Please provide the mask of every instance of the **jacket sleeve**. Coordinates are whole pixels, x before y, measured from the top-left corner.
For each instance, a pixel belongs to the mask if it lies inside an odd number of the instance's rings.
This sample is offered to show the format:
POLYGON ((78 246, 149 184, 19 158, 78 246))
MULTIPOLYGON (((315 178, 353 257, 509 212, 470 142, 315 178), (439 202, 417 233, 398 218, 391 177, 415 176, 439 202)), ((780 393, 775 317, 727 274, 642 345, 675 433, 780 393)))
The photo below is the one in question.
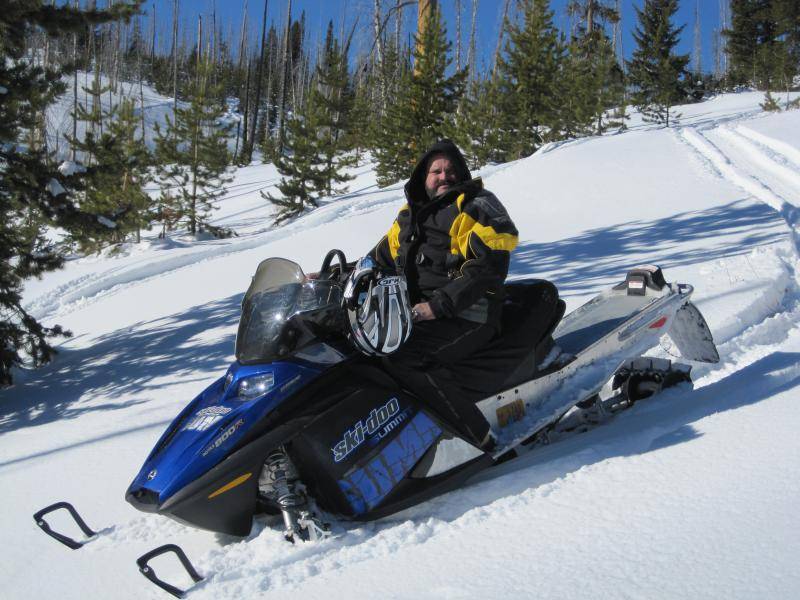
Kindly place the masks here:
POLYGON ((431 307, 437 319, 453 317, 485 296, 499 291, 507 275, 510 261, 510 254, 518 244, 518 232, 505 209, 495 196, 484 191, 471 201, 464 204, 463 209, 454 221, 450 231, 451 254, 458 255, 463 262, 457 276, 446 285, 434 291, 430 300, 431 307))
MULTIPOLYGON (((400 229, 400 224, 396 218, 389 230, 373 248, 369 251, 368 255, 385 271, 395 272, 397 268, 395 261, 398 254, 400 243, 399 239, 400 229)), ((398 219, 402 215, 404 211, 408 211, 407 205, 401 209, 398 219)))

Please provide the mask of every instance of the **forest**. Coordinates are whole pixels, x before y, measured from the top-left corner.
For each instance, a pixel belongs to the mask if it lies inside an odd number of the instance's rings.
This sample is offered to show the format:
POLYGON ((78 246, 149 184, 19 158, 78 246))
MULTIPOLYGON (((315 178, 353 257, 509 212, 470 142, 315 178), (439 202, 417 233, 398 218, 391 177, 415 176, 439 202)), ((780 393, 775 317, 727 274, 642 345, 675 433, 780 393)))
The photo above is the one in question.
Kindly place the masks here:
POLYGON ((619 45, 620 0, 569 0, 570 27, 559 28, 551 3, 541 0, 500 0, 502 20, 494 35, 492 61, 481 70, 476 59, 476 16, 480 0, 374 0, 369 19, 370 43, 355 51, 356 23, 328 22, 323 31, 311 31, 306 15, 284 0, 285 21, 268 20, 269 0, 263 2, 263 17, 256 23, 248 18, 248 0, 243 0, 240 28, 227 27, 212 13, 187 26, 178 0, 166 16, 140 0, 83 1, 11 0, 0 16, 0 238, 0 385, 11 385, 13 368, 43 364, 53 357, 52 340, 70 334, 59 327, 42 325, 25 310, 21 298, 25 281, 62 266, 67 257, 106 251, 141 240, 143 230, 224 237, 236 232, 209 224, 209 216, 235 168, 257 161, 274 163, 282 177, 278 194, 261 194, 274 207, 277 227, 332 196, 346 192, 352 166, 373 160, 380 186, 403 180, 421 152, 439 138, 453 138, 474 168, 521 159, 552 142, 623 131, 631 110, 667 128, 680 122, 680 105, 743 88, 763 90, 765 111, 798 108, 781 94, 800 86, 800 4, 794 0, 732 0, 720 3, 722 27, 714 34, 713 69, 702 69, 698 21, 691 33, 674 20, 681 0, 645 0, 636 3, 635 48, 625 57, 619 45), (164 125, 150 129, 145 121, 146 88, 173 100, 164 125), (70 132, 52 131, 46 110, 58 98, 70 99, 70 132), (456 25, 449 30, 440 10, 446 2, 454 5, 456 25), (677 49, 682 38, 694 35, 694 53, 682 55, 677 49), (159 20, 172 23, 169 41, 157 40, 159 20), (403 27, 408 11, 417 15, 415 32, 403 27))

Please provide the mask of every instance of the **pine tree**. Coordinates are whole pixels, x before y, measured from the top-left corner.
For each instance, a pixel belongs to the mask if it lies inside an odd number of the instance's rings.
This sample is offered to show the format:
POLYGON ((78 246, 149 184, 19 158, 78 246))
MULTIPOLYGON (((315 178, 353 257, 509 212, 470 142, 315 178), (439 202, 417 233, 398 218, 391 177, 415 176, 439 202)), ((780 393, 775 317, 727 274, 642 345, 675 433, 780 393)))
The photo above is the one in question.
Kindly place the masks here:
POLYGON ((318 133, 316 127, 321 118, 317 107, 308 104, 290 116, 286 123, 285 130, 284 152, 277 157, 275 164, 282 177, 277 187, 282 196, 261 192, 262 196, 277 207, 275 222, 280 223, 299 214, 307 208, 317 206, 318 190, 324 187, 324 180, 318 168, 320 160, 316 139, 318 133))
POLYGON ((355 163, 353 156, 345 154, 352 98, 349 82, 347 58, 333 34, 332 21, 328 27, 324 51, 317 66, 312 87, 304 105, 288 120, 284 152, 276 161, 276 166, 283 177, 277 186, 283 197, 262 193, 263 197, 278 207, 276 222, 282 222, 300 213, 308 207, 315 207, 319 198, 345 192, 346 188, 334 187, 353 178, 343 170, 355 163))
POLYGON ((470 168, 477 169, 489 163, 498 163, 507 160, 507 153, 503 147, 501 138, 503 133, 499 123, 500 117, 498 84, 490 77, 472 79, 464 96, 455 117, 451 137, 462 150, 470 168))
POLYGON ((678 8, 678 0, 645 0, 644 9, 636 8, 638 23, 634 36, 637 46, 629 63, 629 79, 635 90, 632 98, 633 102, 642 112, 647 121, 662 123, 669 127, 671 107, 687 98, 685 83, 686 67, 689 62, 689 55, 677 55, 675 51, 683 26, 675 28, 672 24, 672 19, 678 8))
POLYGON ((562 81, 565 101, 562 119, 565 137, 580 134, 603 134, 607 129, 624 126, 624 110, 619 110, 625 105, 625 86, 624 77, 614 49, 614 43, 606 30, 606 26, 618 24, 620 17, 616 6, 609 0, 570 0, 566 10, 578 21, 569 45, 567 66, 562 81), (614 115, 609 114, 609 109, 614 109, 614 115))
POLYGON ((78 106, 78 119, 86 124, 83 140, 68 136, 68 140, 80 159, 84 172, 84 185, 78 196, 83 210, 102 216, 106 229, 73 231, 68 238, 83 252, 96 252, 109 244, 123 242, 128 234, 135 232, 137 241, 140 237, 140 229, 148 225, 149 219, 148 211, 150 200, 142 188, 149 179, 150 155, 142 139, 135 135, 140 122, 135 110, 135 101, 126 98, 119 104, 103 110, 100 96, 111 88, 100 84, 96 78, 91 87, 84 90, 91 98, 89 107, 78 106))
POLYGON ((166 132, 156 126, 156 159, 159 166, 159 182, 162 191, 160 199, 160 219, 167 230, 179 222, 184 222, 190 234, 194 235, 205 230, 218 234, 226 234, 209 225, 208 220, 214 201, 225 193, 224 185, 231 180, 227 170, 230 160, 227 144, 228 127, 220 123, 225 109, 218 99, 220 90, 210 82, 211 64, 207 58, 200 62, 196 78, 188 88, 189 105, 177 107, 173 118, 167 117, 166 132))
POLYGON ((728 54, 730 68, 729 77, 735 85, 746 85, 766 90, 788 89, 792 86, 794 77, 800 72, 800 4, 794 0, 733 0, 731 4, 731 27, 723 32, 728 41, 726 50, 728 54))
POLYGON ((726 50, 729 61, 729 69, 728 74, 730 82, 734 85, 759 85, 764 79, 763 63, 764 56, 768 53, 766 45, 771 44, 775 33, 774 29, 768 22, 768 16, 771 0, 731 0, 731 28, 722 32, 727 38, 726 50))
POLYGON ((446 32, 437 7, 423 31, 418 34, 414 52, 414 70, 400 76, 396 97, 392 99, 380 123, 375 142, 376 173, 379 185, 385 186, 406 177, 421 153, 436 141, 448 134, 454 114, 464 89, 466 70, 458 71, 448 77, 445 73, 452 61, 449 55, 452 46, 447 40, 446 32))
POLYGON ((60 326, 45 327, 22 307, 21 294, 24 280, 61 267, 64 255, 46 238, 43 224, 61 227, 69 231, 103 227, 94 216, 75 207, 73 192, 80 184, 81 174, 67 165, 60 172, 44 146, 29 146, 22 141, 39 125, 44 109, 66 89, 61 78, 71 72, 68 68, 43 67, 32 63, 26 55, 26 43, 41 32, 51 37, 84 30, 89 26, 128 16, 138 10, 138 4, 119 4, 107 11, 80 11, 67 6, 46 5, 40 0, 29 0, 5 4, 0 12, 0 385, 12 384, 12 369, 28 361, 33 367, 48 362, 55 352, 48 339, 67 334, 60 326))
POLYGON ((773 0, 772 9, 772 18, 775 24, 776 36, 774 43, 774 83, 782 89, 787 91, 787 105, 788 103, 788 92, 794 85, 795 78, 800 74, 800 4, 795 0, 773 0))
POLYGON ((114 241, 121 242, 130 234, 134 234, 136 243, 141 242, 141 229, 148 228, 153 217, 153 203, 143 187, 151 181, 150 169, 153 163, 152 156, 145 143, 143 131, 140 137, 136 132, 141 123, 135 109, 135 101, 126 97, 119 105, 116 118, 108 126, 109 135, 114 141, 113 152, 106 157, 98 157, 106 172, 105 176, 109 182, 108 194, 116 205, 114 209, 116 226, 114 230, 114 241))
POLYGON ((511 160, 532 154, 543 142, 555 139, 558 134, 558 116, 563 99, 559 92, 559 78, 564 65, 564 47, 553 21, 553 13, 544 2, 525 3, 521 26, 513 23, 508 26, 508 43, 498 65, 498 95, 500 115, 500 147, 505 153, 504 160, 511 160))
POLYGON ((329 196, 335 193, 345 193, 346 187, 334 190, 333 185, 346 182, 353 178, 342 171, 356 163, 352 156, 345 156, 346 142, 350 127, 349 123, 353 102, 353 93, 350 85, 347 53, 340 48, 340 44, 333 34, 333 22, 329 21, 323 58, 316 70, 316 85, 312 86, 310 94, 310 103, 320 105, 323 121, 317 134, 320 141, 320 154, 323 162, 320 174, 324 183, 323 192, 329 196))
POLYGON ((763 110, 769 112, 778 112, 781 110, 780 106, 778 102, 768 89, 765 95, 764 102, 759 105, 763 110))

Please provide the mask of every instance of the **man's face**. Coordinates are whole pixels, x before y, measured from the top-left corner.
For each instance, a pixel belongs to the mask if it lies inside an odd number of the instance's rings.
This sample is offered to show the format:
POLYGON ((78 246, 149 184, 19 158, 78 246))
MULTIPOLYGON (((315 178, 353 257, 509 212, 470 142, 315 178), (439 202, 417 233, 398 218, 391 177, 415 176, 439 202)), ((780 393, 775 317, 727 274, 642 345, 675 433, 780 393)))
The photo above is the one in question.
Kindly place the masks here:
POLYGON ((454 184, 458 182, 457 170, 452 161, 445 155, 440 154, 433 156, 429 163, 425 183, 425 187, 428 197, 432 199, 434 197, 443 194, 454 184))

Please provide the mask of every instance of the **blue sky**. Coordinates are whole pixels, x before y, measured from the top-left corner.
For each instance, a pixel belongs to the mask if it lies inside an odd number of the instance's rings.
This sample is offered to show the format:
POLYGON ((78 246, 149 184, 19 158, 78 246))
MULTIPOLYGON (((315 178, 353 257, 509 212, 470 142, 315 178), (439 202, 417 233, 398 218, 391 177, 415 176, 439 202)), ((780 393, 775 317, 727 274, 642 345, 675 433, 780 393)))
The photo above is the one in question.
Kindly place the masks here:
MULTIPOLYGON (((292 0, 292 12, 297 17, 305 10, 308 27, 313 41, 322 35, 329 19, 333 19, 337 29, 344 20, 348 30, 358 18, 358 34, 355 49, 366 49, 372 41, 371 19, 373 0, 292 0)), ((704 72, 713 69, 712 39, 714 29, 719 27, 719 0, 681 0, 675 24, 686 26, 682 35, 680 52, 692 54, 695 5, 699 3, 703 52, 702 63, 704 72)), ((209 19, 215 7, 218 21, 223 24, 225 31, 234 30, 237 38, 241 25, 244 0, 179 0, 181 20, 185 25, 196 23, 198 14, 204 14, 204 20, 209 19)), ((477 47, 479 66, 485 67, 491 64, 503 4, 502 0, 479 0, 477 47)), ((628 57, 636 45, 631 34, 637 22, 634 6, 642 6, 644 0, 622 0, 623 50, 628 57)), ((172 0, 150 0, 143 5, 148 13, 155 6, 159 33, 164 43, 169 43, 172 0)), ((257 39, 264 5, 262 0, 247 0, 250 36, 254 43, 257 39)), ((268 0, 268 18, 278 22, 284 22, 288 0, 268 0)), ((455 37, 455 0, 439 0, 448 24, 448 32, 453 41, 455 37)), ((557 25, 566 30, 570 24, 565 10, 566 0, 552 0, 550 4, 555 13, 557 25)), ((472 0, 461 0, 464 44, 468 33, 472 0)), ((405 8, 404 28, 406 35, 415 27, 416 5, 405 8)), ((385 6, 394 5, 393 0, 382 0, 385 6)))

